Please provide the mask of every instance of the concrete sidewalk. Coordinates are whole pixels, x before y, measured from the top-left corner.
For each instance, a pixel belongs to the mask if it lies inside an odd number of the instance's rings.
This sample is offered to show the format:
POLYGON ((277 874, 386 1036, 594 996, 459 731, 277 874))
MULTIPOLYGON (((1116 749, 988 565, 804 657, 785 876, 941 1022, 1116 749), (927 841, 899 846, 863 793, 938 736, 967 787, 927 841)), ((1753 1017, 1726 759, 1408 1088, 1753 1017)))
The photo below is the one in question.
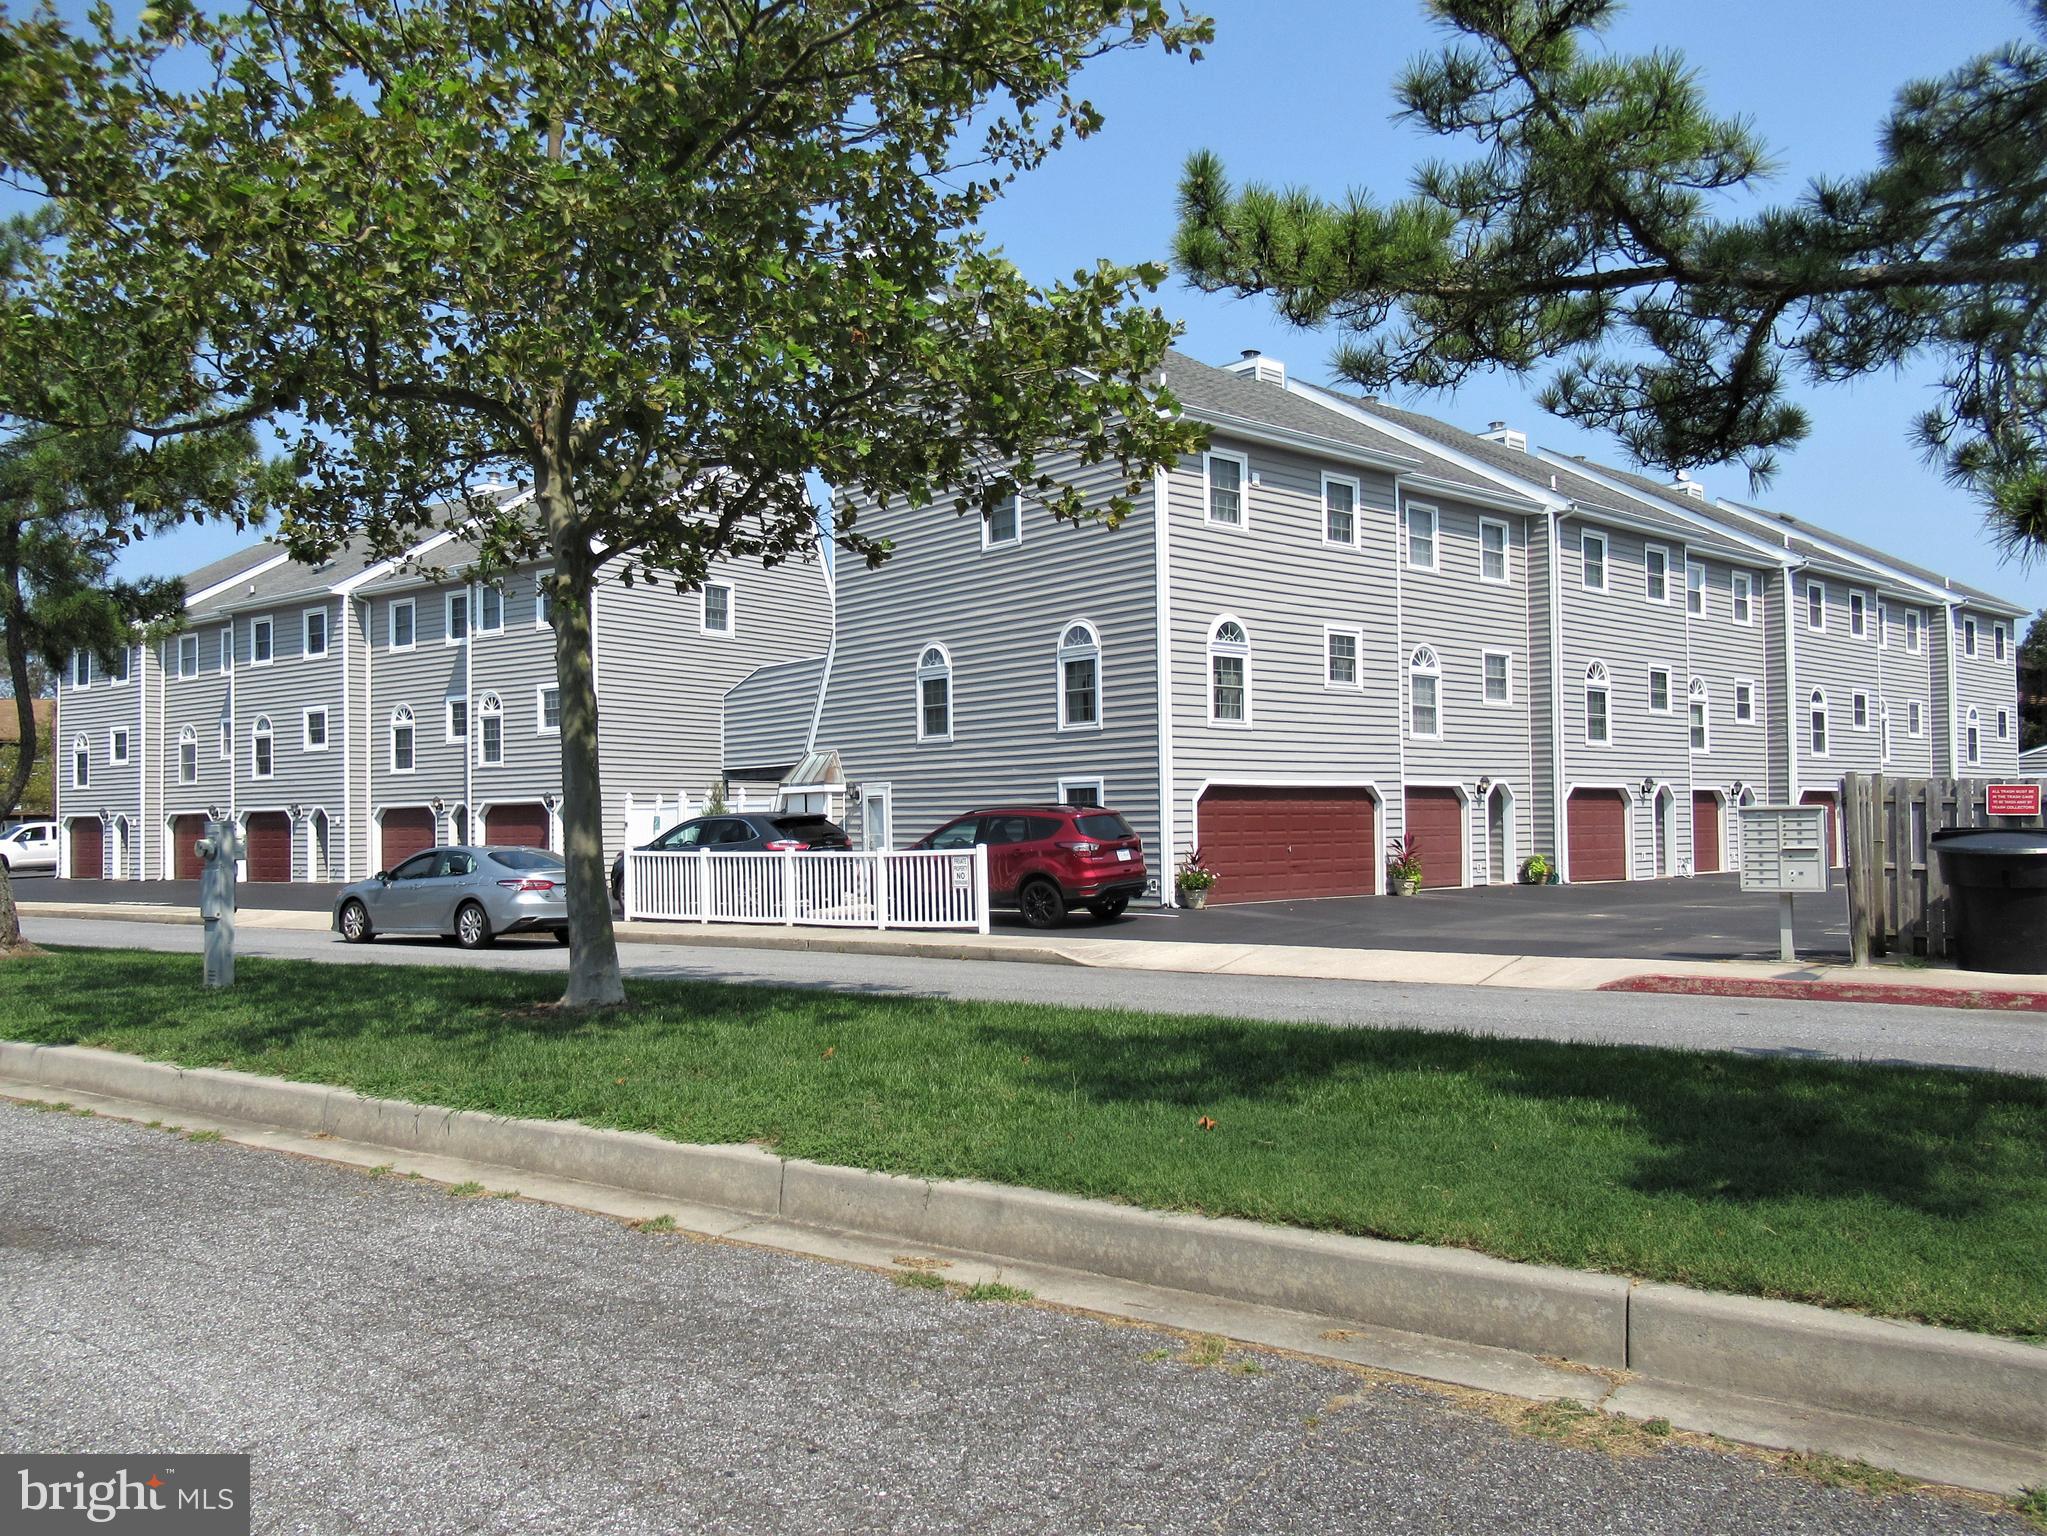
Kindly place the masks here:
MULTIPOLYGON (((1992 1007, 2047 1011, 2047 987, 2033 978, 1935 967, 1810 965, 1749 961, 1561 957, 1263 944, 1234 945, 1008 933, 981 935, 619 921, 615 928, 620 942, 1036 963, 1138 971, 1580 991, 1616 988, 1694 993, 1711 992, 1808 995, 1854 1002, 1904 1001, 1924 1006, 1992 1007)), ((197 912, 155 903, 20 902, 24 915, 197 924, 197 912)), ((236 919, 243 929, 317 931, 330 927, 326 913, 244 909, 236 919)))

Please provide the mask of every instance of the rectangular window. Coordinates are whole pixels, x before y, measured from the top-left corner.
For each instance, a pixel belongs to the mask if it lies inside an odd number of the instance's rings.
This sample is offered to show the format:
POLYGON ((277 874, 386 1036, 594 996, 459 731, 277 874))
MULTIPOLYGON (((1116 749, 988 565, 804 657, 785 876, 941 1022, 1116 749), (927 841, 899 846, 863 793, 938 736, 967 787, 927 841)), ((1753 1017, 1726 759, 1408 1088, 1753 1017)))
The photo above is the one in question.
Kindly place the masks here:
POLYGON ((1410 730, 1412 735, 1419 738, 1435 738, 1440 735, 1439 678, 1434 674, 1417 672, 1410 675, 1411 695, 1410 730))
POLYGON ((258 780, 272 777, 274 768, 273 739, 267 730, 258 730, 252 739, 252 776, 258 780))
POLYGON ((1105 803, 1105 786, 1100 779, 1061 779, 1058 784, 1056 795, 1057 803, 1084 808, 1091 807, 1102 807, 1105 803))
POLYGON ((1357 687, 1359 680, 1360 635, 1357 631, 1343 630, 1327 630, 1325 634, 1326 656, 1326 684, 1333 687, 1357 687))
POLYGON ((1607 541, 1604 535, 1587 532, 1581 536, 1581 549, 1582 585, 1586 590, 1606 591, 1607 541))
POLYGON ((1482 695, 1485 702, 1491 704, 1511 704, 1511 657, 1509 652, 1488 650, 1482 653, 1482 695))
POLYGON ((558 734, 560 729, 560 698, 558 685, 543 685, 538 689, 537 728, 540 734, 558 734))
POLYGON ((1734 718, 1739 723, 1752 723, 1754 719, 1754 687, 1751 681, 1737 681, 1734 685, 1734 718))
POLYGON ((326 750, 329 744, 328 727, 328 711, 324 707, 304 710, 303 719, 303 749, 309 752, 326 750))
POLYGON ((2007 631, 2004 623, 1998 623, 1993 626, 1993 658, 2001 663, 2006 658, 2007 638, 2007 631))
POLYGON ((198 745, 196 733, 189 730, 180 736, 178 752, 178 776, 180 785, 190 785, 196 783, 198 768, 198 745))
POLYGON ((1668 582, 1669 558, 1667 550, 1658 545, 1647 545, 1645 551, 1646 595, 1650 601, 1660 603, 1666 602, 1668 598, 1668 582))
POLYGON ((81 737, 74 745, 72 761, 72 780, 74 788, 82 789, 90 787, 90 752, 86 741, 81 737))
POLYGON ((466 697, 449 696, 444 700, 445 741, 458 742, 466 740, 467 736, 468 706, 466 697))
POLYGON ((1906 649, 1913 654, 1919 654, 1921 647, 1921 616, 1917 609, 1907 609, 1905 616, 1905 629, 1906 649))
POLYGON ((1481 561, 1481 580, 1504 583, 1510 580, 1509 553, 1509 529, 1506 523, 1492 519, 1481 518, 1479 525, 1481 561))
POLYGON ((987 514, 983 524, 983 548, 991 548, 1012 545, 1020 543, 1021 529, 1020 496, 1013 495, 1000 503, 987 514))
POLYGON ((1060 729, 1099 726, 1099 655, 1091 653, 1064 656, 1060 668, 1060 729))
POLYGON ((1668 669, 1654 668, 1649 671, 1649 709, 1653 712, 1667 713, 1671 710, 1670 675, 1668 669))
POLYGON ((410 599, 392 600, 388 614, 388 644, 393 651, 408 651, 414 648, 416 636, 416 612, 414 600, 410 599))
POLYGON ((325 609, 311 609, 303 614, 303 654, 310 659, 326 655, 328 645, 328 616, 325 609))
POLYGON ((1859 730, 1867 729, 1869 724, 1869 696, 1863 692, 1856 692, 1851 695, 1851 716, 1853 727, 1859 730))
POLYGON ((1246 721, 1245 657, 1238 655, 1216 654, 1211 657, 1212 683, 1211 707, 1213 718, 1219 722, 1242 723, 1246 721))
POLYGON ((921 739, 945 739, 950 737, 950 676, 932 676, 920 679, 920 718, 919 727, 921 739))
POLYGON ((1850 635, 1855 638, 1865 638, 1867 630, 1867 604, 1865 594, 1852 591, 1849 595, 1849 613, 1850 635))
POLYGON ((485 766, 500 766, 503 762, 503 715, 495 709, 487 708, 479 716, 480 732, 479 751, 481 764, 485 766))
POLYGON ((1436 549, 1437 519, 1434 509, 1409 504, 1406 510, 1407 542, 1407 562, 1410 568, 1435 571, 1437 563, 1436 549))
POLYGON ((501 634, 504 627, 504 595, 502 589, 494 584, 485 584, 478 588, 478 631, 484 634, 501 634))
POLYGON ((1691 751, 1698 752, 1709 752, 1708 716, 1707 702, 1704 698, 1690 698, 1688 702, 1688 713, 1691 751))
POLYGON ((445 604, 446 627, 444 633, 444 644, 459 644, 467 639, 469 628, 469 593, 464 590, 446 593, 445 604))
POLYGON ((1746 626, 1752 623, 1753 578, 1746 572, 1734 572, 1732 578, 1732 619, 1736 624, 1746 626))
POLYGON ((70 671, 71 685, 75 691, 89 688, 92 678, 93 661, 90 652, 79 649, 72 654, 70 671))
POLYGON ((414 768, 414 725, 409 710, 394 718, 391 728, 391 741, 390 750, 391 768, 394 773, 411 773, 414 768))
POLYGON ((180 635, 177 642, 177 674, 180 679, 195 679, 199 671, 199 638, 196 634, 180 635))
POLYGON ((1920 737, 1923 733, 1923 725, 1922 704, 1916 700, 1907 705, 1908 733, 1913 737, 1920 737))
POLYGON ((130 734, 128 728, 114 728, 109 735, 109 762, 116 766, 125 766, 129 760, 129 744, 130 734))
POLYGON ((1610 743, 1610 730, 1608 712, 1608 690, 1602 686, 1588 686, 1586 690, 1586 742, 1591 745, 1606 745, 1610 743))
POLYGON ((1701 562, 1688 559, 1686 570, 1686 607, 1688 615, 1698 617, 1705 613, 1706 566, 1701 562))
POLYGON ((1999 740, 2009 739, 2009 713, 2003 709, 1998 709, 1996 716, 1996 735, 1999 740))
POLYGON ((1810 707, 1810 750, 1814 755, 1825 756, 1828 750, 1828 718, 1825 703, 1815 698, 1810 707))
POLYGON ((273 660, 274 650, 273 623, 269 617, 254 619, 251 625, 251 665, 267 665, 273 660))
POLYGON ((123 646, 115 655, 111 680, 114 684, 122 684, 129 680, 131 663, 131 647, 123 646))
POLYGON ((232 624, 224 627, 219 631, 219 672, 225 674, 232 670, 234 651, 234 632, 232 624))
POLYGON ((1356 513, 1359 485, 1354 481, 1325 475, 1322 480, 1324 515, 1324 538, 1327 543, 1348 546, 1357 542, 1356 513))
POLYGON ((535 608, 535 628, 552 628, 553 618, 552 572, 544 571, 536 573, 534 580, 535 608))
POLYGON ((702 627, 704 632, 710 634, 731 635, 734 628, 733 597, 732 586, 724 583, 706 583, 702 591, 702 627))
POLYGON ((1243 485, 1248 476, 1248 463, 1242 456, 1211 451, 1204 458, 1206 482, 1206 518, 1209 523, 1240 527, 1244 523, 1243 485))
POLYGON ((228 718, 223 717, 219 722, 217 755, 220 760, 227 761, 232 758, 232 725, 228 718))
POLYGON ((1816 632, 1824 631, 1826 623, 1826 611, 1825 590, 1823 584, 1816 582, 1811 582, 1806 587, 1808 629, 1816 632))
POLYGON ((1962 621, 1963 639, 1963 654, 1973 659, 1977 653, 1977 623, 1973 617, 1967 617, 1962 621))

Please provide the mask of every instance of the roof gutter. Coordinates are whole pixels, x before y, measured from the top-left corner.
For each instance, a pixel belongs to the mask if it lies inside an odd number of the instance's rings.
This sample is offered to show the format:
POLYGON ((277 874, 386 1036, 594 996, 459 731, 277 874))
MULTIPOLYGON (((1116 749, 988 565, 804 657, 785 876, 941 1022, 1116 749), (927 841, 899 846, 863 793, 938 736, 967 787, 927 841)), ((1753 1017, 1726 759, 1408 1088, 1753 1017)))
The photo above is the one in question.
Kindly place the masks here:
POLYGON ((1309 451, 1345 462, 1379 470, 1397 472, 1419 469, 1420 459, 1377 451, 1316 434, 1301 432, 1216 411, 1182 406, 1182 416, 1225 430, 1232 435, 1268 445, 1309 451))

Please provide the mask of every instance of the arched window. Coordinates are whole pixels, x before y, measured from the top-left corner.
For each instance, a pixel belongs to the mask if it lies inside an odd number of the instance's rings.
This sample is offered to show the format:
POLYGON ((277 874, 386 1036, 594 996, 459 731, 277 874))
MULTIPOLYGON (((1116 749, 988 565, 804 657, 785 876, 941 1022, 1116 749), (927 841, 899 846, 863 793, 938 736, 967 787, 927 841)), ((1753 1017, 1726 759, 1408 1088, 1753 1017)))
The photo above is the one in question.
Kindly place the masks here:
POLYGON ((1100 727, 1101 721, 1101 649, 1098 635, 1092 625, 1083 620, 1068 624, 1061 637, 1058 650, 1058 720, 1060 729, 1100 727))
POLYGON ((946 741, 952 737, 952 666, 949 654, 944 646, 932 643, 921 651, 915 671, 915 683, 917 706, 917 733, 919 741, 946 741))
POLYGON ((1211 724, 1249 725, 1251 717, 1251 700, 1249 676, 1250 646, 1247 631, 1234 617, 1225 615, 1212 628, 1209 645, 1211 683, 1209 716, 1211 724))
POLYGON ((479 701, 477 710, 478 720, 478 762, 484 766, 497 766, 503 764, 503 710, 501 698, 494 692, 486 692, 479 701))
POLYGON ((1824 689, 1814 688, 1809 697, 1810 752, 1816 756, 1825 756, 1828 751, 1828 707, 1824 689))
POLYGON ((1972 767, 1981 763, 1981 722, 1979 709, 1972 707, 1967 712, 1965 719, 1965 735, 1964 739, 1966 760, 1972 767))
POLYGON ((253 779, 266 780, 273 776, 274 766, 274 738, 270 719, 266 716, 259 716, 255 723, 252 736, 252 749, 251 770, 253 779))
POLYGON ((196 783, 198 755, 198 737, 195 727, 188 725, 181 730, 178 741, 178 781, 182 786, 196 783))
POLYGON ((1408 724, 1410 736, 1424 739, 1438 739, 1443 735, 1440 702, 1440 666, 1436 653, 1429 646, 1421 646, 1410 657, 1409 719, 1408 724))
POLYGON ((1594 661, 1587 668, 1585 682, 1585 739, 1588 745, 1611 745, 1609 701, 1610 675, 1602 662, 1594 661))
POLYGON ((390 768, 393 773, 411 773, 414 768, 415 724, 414 713, 408 705, 401 704, 394 709, 390 718, 390 768))
POLYGON ((75 738, 72 750, 72 784, 75 789, 89 788, 90 782, 90 746, 87 738, 82 735, 75 738))
POLYGON ((1702 679, 1693 678, 1689 686, 1687 699, 1691 749, 1696 752, 1710 751, 1709 716, 1709 692, 1702 679))

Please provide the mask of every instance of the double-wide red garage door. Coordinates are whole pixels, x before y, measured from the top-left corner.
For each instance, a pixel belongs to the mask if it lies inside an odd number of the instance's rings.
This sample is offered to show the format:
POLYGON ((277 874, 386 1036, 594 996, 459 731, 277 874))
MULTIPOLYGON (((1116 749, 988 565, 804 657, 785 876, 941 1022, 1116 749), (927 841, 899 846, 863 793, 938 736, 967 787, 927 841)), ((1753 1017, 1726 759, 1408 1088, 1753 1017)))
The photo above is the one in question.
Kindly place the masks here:
POLYGON ((1622 791, 1611 789, 1581 789, 1571 792, 1568 803, 1569 878, 1574 882, 1617 881, 1627 879, 1627 805, 1622 791))
POLYGON ((1464 802, 1455 790, 1447 788, 1409 787, 1405 797, 1407 835, 1414 844, 1422 862, 1422 885, 1426 888, 1463 886, 1464 882, 1464 802))
POLYGON ((492 846, 515 846, 547 850, 549 843, 550 819, 545 806, 537 802, 490 806, 485 815, 485 840, 492 846))
POLYGON ((1375 892, 1377 845, 1375 807, 1371 794, 1363 788, 1219 786, 1207 789, 1199 800, 1195 833, 1205 861, 1220 877, 1210 899, 1219 902, 1362 895, 1375 892))
POLYGON ((255 812, 247 817, 245 827, 248 878, 253 882, 286 883, 292 879, 292 834, 290 818, 283 812, 255 812))
POLYGON ((97 817, 83 817, 70 822, 70 849, 69 866, 72 879, 101 879, 104 874, 104 829, 97 817))
POLYGON ((435 845, 435 819, 433 811, 423 808, 391 808, 383 812, 380 821, 379 867, 388 872, 408 858, 435 845))

